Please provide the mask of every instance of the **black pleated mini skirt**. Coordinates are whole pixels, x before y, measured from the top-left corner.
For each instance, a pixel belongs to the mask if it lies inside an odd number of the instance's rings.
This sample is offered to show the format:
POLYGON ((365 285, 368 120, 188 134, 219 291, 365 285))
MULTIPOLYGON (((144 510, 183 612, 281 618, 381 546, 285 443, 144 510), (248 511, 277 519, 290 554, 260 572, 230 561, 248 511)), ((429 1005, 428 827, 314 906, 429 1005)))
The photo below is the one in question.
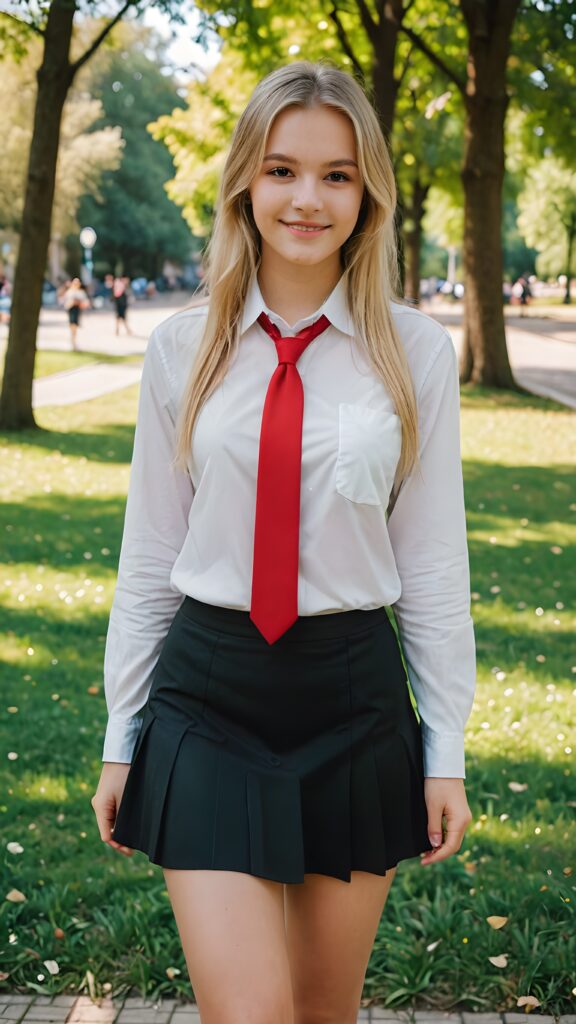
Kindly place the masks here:
POLYGON ((420 723, 413 708, 397 636, 385 607, 300 617, 278 641, 270 646, 251 621, 248 612, 208 604, 186 596, 171 624, 157 663, 113 833, 116 841, 146 854, 151 862, 167 868, 234 870, 285 883, 303 883, 305 873, 319 873, 350 881, 353 869, 385 876, 387 869, 432 848, 428 838, 420 723))

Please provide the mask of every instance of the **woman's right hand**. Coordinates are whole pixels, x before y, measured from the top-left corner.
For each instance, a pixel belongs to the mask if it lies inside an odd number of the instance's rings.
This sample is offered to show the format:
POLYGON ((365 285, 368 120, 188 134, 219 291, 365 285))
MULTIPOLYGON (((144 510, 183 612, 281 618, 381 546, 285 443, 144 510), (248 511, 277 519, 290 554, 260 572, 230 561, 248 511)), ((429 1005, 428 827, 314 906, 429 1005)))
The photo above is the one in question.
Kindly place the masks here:
POLYGON ((119 808, 130 767, 129 763, 109 762, 104 761, 97 790, 91 800, 99 828, 101 839, 115 849, 127 856, 132 856, 134 850, 122 845, 113 839, 112 834, 115 823, 118 808, 119 808))

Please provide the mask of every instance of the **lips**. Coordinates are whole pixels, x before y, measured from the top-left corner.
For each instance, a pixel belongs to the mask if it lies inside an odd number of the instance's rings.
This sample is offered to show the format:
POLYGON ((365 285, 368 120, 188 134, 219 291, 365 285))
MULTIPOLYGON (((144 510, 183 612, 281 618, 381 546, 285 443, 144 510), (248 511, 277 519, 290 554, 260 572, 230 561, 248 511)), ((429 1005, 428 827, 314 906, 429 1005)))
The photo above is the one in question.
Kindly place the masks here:
POLYGON ((293 231, 304 233, 319 233, 327 229, 330 225, 324 225, 307 222, 282 222, 283 224, 293 231))

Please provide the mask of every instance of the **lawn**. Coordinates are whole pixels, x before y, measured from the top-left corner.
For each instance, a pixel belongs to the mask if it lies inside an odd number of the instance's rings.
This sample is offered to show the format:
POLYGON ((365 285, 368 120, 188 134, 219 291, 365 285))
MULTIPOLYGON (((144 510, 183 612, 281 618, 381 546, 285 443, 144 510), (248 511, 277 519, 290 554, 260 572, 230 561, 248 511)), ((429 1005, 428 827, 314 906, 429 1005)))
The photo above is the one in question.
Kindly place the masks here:
MULTIPOLYGON (((466 386, 462 389, 463 450, 478 666, 477 696, 467 731, 467 791, 474 818, 459 854, 435 867, 421 868, 418 859, 401 863, 378 932, 366 978, 363 997, 396 1007, 513 1011, 522 996, 537 1000, 536 1013, 574 1013, 576 948, 574 855, 576 845, 574 772, 571 767, 576 705, 573 601, 575 580, 574 537, 573 415, 558 403, 466 386)), ((3 620, 4 624, 1 719, 3 772, 0 808, 3 878, 0 991, 76 992, 190 995, 190 983, 160 868, 138 852, 129 861, 100 842, 90 801, 97 784, 106 714, 102 683, 103 650, 117 564, 137 402, 137 386, 77 406, 37 411, 43 431, 2 437, 3 620)))

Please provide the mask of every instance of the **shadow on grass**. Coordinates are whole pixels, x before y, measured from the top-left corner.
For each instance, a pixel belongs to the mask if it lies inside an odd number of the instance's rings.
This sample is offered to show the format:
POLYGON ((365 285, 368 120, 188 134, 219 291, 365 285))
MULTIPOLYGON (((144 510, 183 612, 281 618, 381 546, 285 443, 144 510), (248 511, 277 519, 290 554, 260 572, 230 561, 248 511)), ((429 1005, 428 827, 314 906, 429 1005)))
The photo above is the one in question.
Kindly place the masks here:
MULTIPOLYGON (((545 398, 529 392, 491 388, 480 385, 467 383, 462 385, 460 389, 461 405, 462 409, 468 408, 480 411, 499 409, 505 409, 521 411, 531 411, 570 414, 571 410, 565 405, 551 398, 545 398)), ((558 371, 552 371, 556 376, 558 371)))
POLYGON ((7 446, 16 442, 19 447, 44 450, 54 452, 59 451, 63 456, 82 457, 94 462, 117 463, 130 463, 133 449, 134 426, 122 424, 107 424, 101 429, 82 431, 72 431, 60 432, 43 428, 22 431, 16 434, 0 433, 0 442, 7 446), (108 456, 107 451, 114 450, 114 456, 108 456))

